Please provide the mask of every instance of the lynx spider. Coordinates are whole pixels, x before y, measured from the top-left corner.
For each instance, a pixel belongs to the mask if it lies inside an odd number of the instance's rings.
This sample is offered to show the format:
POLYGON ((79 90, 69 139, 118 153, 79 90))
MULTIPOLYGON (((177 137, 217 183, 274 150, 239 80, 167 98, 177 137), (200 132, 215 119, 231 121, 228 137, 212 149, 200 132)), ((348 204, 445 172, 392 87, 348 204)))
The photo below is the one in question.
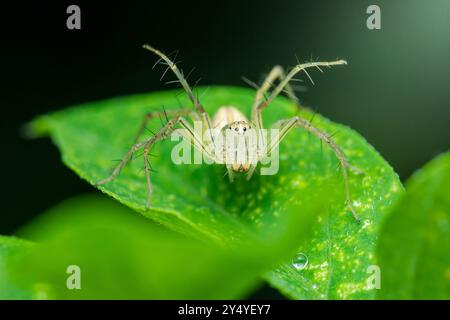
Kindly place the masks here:
MULTIPOLYGON (((187 82, 181 70, 165 54, 147 44, 142 47, 159 56, 157 63, 162 63, 172 70, 193 105, 194 109, 165 110, 160 112, 151 112, 146 114, 136 136, 135 143, 126 154, 108 177, 96 183, 97 186, 108 183, 118 176, 121 171, 132 158, 136 151, 143 149, 144 167, 148 194, 146 208, 150 207, 150 202, 153 190, 150 178, 149 152, 154 144, 158 141, 168 138, 178 124, 184 136, 189 138, 194 147, 203 152, 217 164, 225 164, 230 181, 233 183, 235 172, 245 172, 248 180, 253 174, 257 165, 246 163, 226 163, 211 152, 207 146, 214 140, 212 136, 204 135, 200 136, 194 132, 192 126, 183 116, 187 117, 194 121, 201 121, 206 130, 217 129, 231 129, 240 134, 251 128, 259 132, 263 127, 262 113, 281 92, 285 92, 290 99, 297 103, 298 102, 290 83, 297 74, 302 71, 311 79, 305 69, 315 67, 322 71, 319 67, 328 67, 347 64, 346 60, 339 60, 328 62, 310 62, 296 65, 286 74, 281 66, 274 66, 261 86, 257 90, 252 109, 251 122, 237 108, 230 106, 224 106, 218 109, 212 120, 187 82), (161 129, 152 136, 142 141, 137 142, 145 129, 149 120, 163 114, 171 117, 161 129), (280 82, 275 87, 269 92, 277 79, 280 82)), ((346 205, 358 223, 359 219, 351 202, 348 178, 348 168, 357 174, 362 172, 350 164, 342 151, 329 135, 312 125, 311 121, 306 120, 297 115, 288 119, 280 120, 272 126, 279 129, 279 138, 267 145, 265 151, 269 154, 293 128, 298 127, 302 128, 316 136, 333 150, 339 162, 344 182, 346 201, 346 205)), ((264 155, 259 154, 257 161, 259 162, 264 155)))

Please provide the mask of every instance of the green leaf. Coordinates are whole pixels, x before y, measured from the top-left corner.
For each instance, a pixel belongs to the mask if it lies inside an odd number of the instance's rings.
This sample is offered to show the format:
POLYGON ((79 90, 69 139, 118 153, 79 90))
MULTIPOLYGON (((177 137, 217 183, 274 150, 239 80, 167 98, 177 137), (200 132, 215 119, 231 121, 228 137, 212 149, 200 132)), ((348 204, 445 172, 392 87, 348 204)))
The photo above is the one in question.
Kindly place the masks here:
POLYGON ((34 292, 35 297, 50 299, 228 299, 245 297, 260 281, 259 274, 270 266, 270 261, 263 252, 244 247, 239 250, 232 250, 218 246, 211 242, 207 243, 192 239, 158 226, 141 216, 130 214, 130 210, 105 197, 93 196, 81 196, 64 202, 53 208, 18 233, 22 236, 39 243, 21 253, 9 266, 10 273, 17 284, 34 292), (73 273, 66 273, 69 266, 78 266, 80 271, 80 289, 68 289, 67 284, 68 279, 73 273))
POLYGON ((10 280, 7 275, 7 266, 12 256, 16 254, 25 248, 29 247, 30 243, 26 241, 14 237, 0 236, 0 299, 4 300, 7 299, 29 299, 33 296, 31 291, 24 290, 17 286, 12 282, 10 280))
MULTIPOLYGON (((346 208, 343 184, 334 154, 316 138, 299 129, 289 134, 280 146, 280 171, 274 176, 254 176, 248 183, 242 178, 231 185, 224 176, 225 168, 215 165, 173 165, 170 155, 174 142, 168 141, 162 142, 154 152, 158 155, 152 159, 152 167, 158 172, 152 175, 154 190, 151 210, 145 211, 146 191, 142 159, 138 158, 113 181, 99 189, 146 216, 176 231, 202 239, 207 238, 222 242, 239 239, 245 239, 254 234, 274 235, 271 226, 292 215, 309 215, 317 212, 317 226, 309 230, 310 240, 299 250, 308 256, 309 261, 307 269, 295 270, 289 262, 266 276, 273 285, 292 298, 372 298, 374 293, 364 289, 367 265, 375 263, 374 250, 378 228, 390 203, 402 192, 402 187, 394 171, 362 137, 347 127, 337 124, 317 115, 312 123, 329 134, 337 133, 334 138, 352 163, 364 171, 364 176, 350 176, 350 186, 354 204, 363 222, 359 226, 346 208)), ((92 184, 108 175, 114 164, 112 160, 121 158, 129 148, 145 114, 150 111, 176 109, 179 104, 189 106, 187 99, 181 95, 178 102, 175 90, 88 103, 38 118, 31 125, 32 132, 37 135, 49 134, 60 149, 64 163, 92 184)), ((249 116, 255 92, 248 89, 228 87, 199 88, 202 103, 211 115, 221 105, 233 105, 249 116)), ((267 128, 277 120, 290 117, 298 113, 297 106, 280 96, 268 107, 263 116, 267 128)), ((299 228, 298 235, 305 236, 310 223, 300 225, 288 224, 289 228, 299 228)), ((158 119, 148 126, 153 132, 161 126, 158 119)), ((314 116, 305 108, 300 114, 309 120, 314 116)), ((292 237, 286 237, 285 243, 293 244, 292 237)))
POLYGON ((378 250, 380 258, 381 286, 378 297, 382 299, 450 299, 450 153, 446 153, 431 161, 409 179, 406 184, 406 193, 396 205, 381 229, 378 250))

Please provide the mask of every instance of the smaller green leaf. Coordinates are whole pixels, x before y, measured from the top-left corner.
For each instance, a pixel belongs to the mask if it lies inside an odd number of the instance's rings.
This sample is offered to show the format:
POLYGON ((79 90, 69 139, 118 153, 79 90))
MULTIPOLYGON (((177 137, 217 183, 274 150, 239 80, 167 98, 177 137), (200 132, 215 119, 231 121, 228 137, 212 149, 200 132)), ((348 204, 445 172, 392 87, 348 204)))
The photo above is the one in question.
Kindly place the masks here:
POLYGON ((450 299, 450 152, 436 158, 415 174, 406 184, 406 193, 396 205, 389 217, 385 222, 381 231, 377 250, 380 258, 381 280, 381 288, 377 298, 386 299, 450 299))
POLYGON ((4 300, 15 299, 30 299, 32 295, 31 291, 23 290, 10 281, 7 275, 6 266, 13 255, 26 248, 31 244, 28 242, 14 237, 0 236, 0 299, 4 300))
MULTIPOLYGON (((288 237, 279 238, 279 246, 269 246, 268 243, 246 241, 233 248, 224 248, 211 241, 207 243, 194 240, 155 225, 149 220, 134 214, 127 208, 105 197, 93 196, 85 196, 63 202, 20 231, 19 235, 40 242, 15 259, 8 269, 16 283, 33 291, 36 297, 51 299, 219 299, 244 298, 259 282, 261 273, 266 271, 281 258, 291 254, 296 242, 292 242, 293 233, 288 237), (70 265, 79 266, 81 271, 81 290, 69 290, 65 284, 69 276, 66 271, 70 265)), ((284 223, 277 228, 286 228, 284 223)), ((304 228, 309 229, 310 225, 304 224, 304 228)), ((291 220, 292 224, 299 221, 291 220)), ((295 228, 301 231, 303 227, 295 228)))

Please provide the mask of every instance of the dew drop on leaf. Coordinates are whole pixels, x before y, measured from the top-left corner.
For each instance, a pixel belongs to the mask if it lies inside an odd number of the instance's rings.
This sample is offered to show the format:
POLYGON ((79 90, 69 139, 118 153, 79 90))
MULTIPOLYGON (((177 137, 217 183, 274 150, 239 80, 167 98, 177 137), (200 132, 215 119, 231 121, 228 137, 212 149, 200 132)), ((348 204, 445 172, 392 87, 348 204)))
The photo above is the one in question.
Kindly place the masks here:
POLYGON ((308 263, 308 258, 305 254, 301 253, 297 253, 292 260, 292 264, 295 269, 300 270, 304 269, 307 267, 308 263))

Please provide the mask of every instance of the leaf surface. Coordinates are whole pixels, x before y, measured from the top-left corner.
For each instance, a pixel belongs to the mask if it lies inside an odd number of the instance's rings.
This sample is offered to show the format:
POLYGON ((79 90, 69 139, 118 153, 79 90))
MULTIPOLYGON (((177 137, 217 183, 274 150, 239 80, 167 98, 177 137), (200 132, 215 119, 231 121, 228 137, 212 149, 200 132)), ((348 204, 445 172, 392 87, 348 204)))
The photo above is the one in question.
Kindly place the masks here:
POLYGON ((12 256, 19 252, 30 245, 30 243, 21 239, 15 238, 17 237, 0 236, 0 299, 8 300, 13 299, 30 299, 33 295, 30 290, 25 290, 17 286, 12 282, 8 276, 7 271, 7 266, 12 256))
POLYGON ((450 299, 450 153, 446 153, 433 160, 413 175, 406 183, 406 193, 396 205, 381 229, 379 246, 377 251, 380 258, 381 282, 381 288, 377 297, 381 299, 450 299))
MULTIPOLYGON (((261 176, 257 174, 248 182, 242 176, 233 184, 228 183, 224 167, 204 164, 176 165, 171 161, 171 151, 176 142, 168 141, 162 142, 151 152, 158 156, 151 158, 151 164, 156 173, 152 174, 154 190, 151 210, 145 210, 146 190, 142 157, 136 159, 112 182, 99 188, 104 192, 144 215, 176 231, 198 238, 227 243, 245 239, 254 234, 274 235, 272 226, 288 216, 316 213, 316 225, 309 230, 308 241, 298 250, 309 258, 307 267, 299 271, 289 262, 265 275, 270 283, 292 298, 300 299, 317 298, 372 298, 375 292, 365 289, 367 267, 375 262, 376 233, 387 209, 403 189, 394 171, 361 136, 349 128, 316 115, 313 124, 329 134, 336 134, 333 138, 343 150, 350 162, 365 172, 362 176, 350 175, 350 186, 353 203, 362 220, 361 225, 357 224, 346 207, 343 182, 335 155, 315 137, 300 129, 292 131, 280 145, 279 172, 274 176, 261 176)), ((60 149, 64 163, 92 184, 108 175, 115 163, 111 160, 120 159, 129 148, 145 114, 150 111, 177 109, 181 105, 189 107, 187 99, 172 90, 89 103, 37 118, 30 127, 36 135, 49 134, 60 149)), ((235 106, 249 117, 255 91, 234 87, 199 88, 199 95, 206 110, 212 114, 222 105, 235 106)), ((280 96, 268 107, 263 116, 265 125, 269 127, 276 121, 298 114, 297 106, 280 96)), ((157 119, 148 125, 151 131, 157 131, 162 125, 157 119)), ((304 108, 299 114, 311 120, 313 114, 304 108)), ((299 234, 305 237, 302 226, 298 226, 299 234)))

